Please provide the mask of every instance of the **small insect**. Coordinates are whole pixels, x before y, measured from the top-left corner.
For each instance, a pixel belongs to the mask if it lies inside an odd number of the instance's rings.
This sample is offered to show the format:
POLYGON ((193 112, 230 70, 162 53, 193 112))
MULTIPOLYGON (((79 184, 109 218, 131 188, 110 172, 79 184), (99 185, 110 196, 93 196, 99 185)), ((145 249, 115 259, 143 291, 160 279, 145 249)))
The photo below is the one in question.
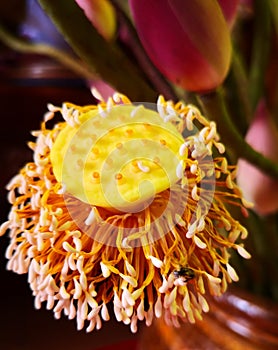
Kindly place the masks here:
POLYGON ((176 279, 181 278, 185 283, 194 278, 195 276, 195 271, 194 273, 193 269, 186 267, 180 267, 180 269, 173 272, 174 276, 176 279))

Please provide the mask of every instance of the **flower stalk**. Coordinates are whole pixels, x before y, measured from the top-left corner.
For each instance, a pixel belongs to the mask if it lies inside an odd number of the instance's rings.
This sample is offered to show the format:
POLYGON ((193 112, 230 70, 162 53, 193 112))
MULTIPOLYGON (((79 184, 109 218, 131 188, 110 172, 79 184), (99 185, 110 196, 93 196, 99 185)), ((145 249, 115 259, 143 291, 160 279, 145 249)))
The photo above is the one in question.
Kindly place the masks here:
POLYGON ((66 52, 60 49, 47 44, 31 43, 19 38, 11 33, 0 23, 0 40, 10 48, 19 52, 26 53, 31 53, 48 56, 54 59, 70 69, 74 72, 79 76, 85 79, 93 79, 98 75, 97 72, 90 70, 85 66, 81 64, 81 60, 78 60, 66 52))
POLYGON ((261 15, 255 17, 254 39, 252 48, 251 59, 251 66, 249 75, 250 99, 251 106, 254 112, 258 102, 264 91, 264 85, 265 76, 268 60, 271 38, 271 31, 270 20, 271 16, 269 7, 264 5, 266 4, 259 0, 254 0, 255 11, 261 15))
POLYGON ((240 134, 230 117, 225 104, 225 100, 222 92, 219 88, 216 92, 204 95, 199 95, 199 101, 209 117, 217 122, 218 126, 219 132, 226 145, 227 145, 232 157, 235 157, 234 161, 237 161, 240 157, 245 159, 267 173, 269 175, 275 178, 278 178, 278 164, 272 162, 272 161, 253 149, 244 139, 240 134))
POLYGON ((57 27, 61 32, 70 45, 88 66, 90 70, 98 72, 101 77, 119 91, 128 91, 131 98, 138 101, 153 101, 158 97, 156 93, 148 83, 146 78, 142 77, 142 72, 138 71, 136 66, 112 43, 108 43, 91 24, 74 0, 63 0, 59 1, 43 0, 38 0, 45 11, 52 19, 57 27))

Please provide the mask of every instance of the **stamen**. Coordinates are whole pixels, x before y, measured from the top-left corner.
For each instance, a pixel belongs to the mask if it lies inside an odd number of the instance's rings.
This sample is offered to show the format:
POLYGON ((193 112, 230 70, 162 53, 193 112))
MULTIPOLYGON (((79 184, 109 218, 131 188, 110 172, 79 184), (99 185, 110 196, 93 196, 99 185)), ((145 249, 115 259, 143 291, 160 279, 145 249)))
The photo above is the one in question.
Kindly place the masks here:
POLYGON ((227 271, 232 280, 236 282, 240 279, 239 278, 235 270, 231 265, 227 263, 226 265, 227 271))
POLYGON ((94 208, 92 208, 88 216, 85 221, 85 225, 89 226, 92 225, 95 220, 95 212, 94 208))
POLYGON ((182 162, 181 160, 177 166, 176 170, 176 174, 178 178, 179 179, 183 178, 184 174, 184 166, 183 161, 182 162))
POLYGON ((238 253, 244 258, 246 259, 250 259, 251 258, 251 254, 249 254, 243 246, 239 246, 238 244, 237 249, 238 253))
POLYGON ((142 161, 137 161, 137 165, 140 170, 145 173, 148 173, 150 170, 151 169, 147 166, 143 165, 142 161))
POLYGON ((152 262, 154 266, 160 269, 162 268, 163 264, 163 262, 159 259, 153 256, 149 256, 149 257, 152 262))
POLYGON ((133 118, 137 115, 139 111, 143 109, 144 107, 143 105, 139 105, 137 106, 132 110, 130 114, 131 118, 133 118))

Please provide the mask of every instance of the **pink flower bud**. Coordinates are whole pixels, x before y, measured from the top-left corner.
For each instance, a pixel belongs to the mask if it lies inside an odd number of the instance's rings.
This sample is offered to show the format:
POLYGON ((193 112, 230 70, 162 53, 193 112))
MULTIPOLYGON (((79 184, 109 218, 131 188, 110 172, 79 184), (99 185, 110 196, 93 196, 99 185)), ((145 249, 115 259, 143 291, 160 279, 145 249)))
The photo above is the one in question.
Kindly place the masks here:
POLYGON ((169 80, 187 90, 192 91, 204 92, 213 90, 221 84, 226 76, 230 65, 231 47, 229 30, 221 9, 216 0, 210 1, 196 0, 192 1, 180 0, 174 0, 170 1, 164 0, 130 0, 130 6, 134 19, 138 34, 146 51, 150 58, 157 67, 169 80))
POLYGON ((222 10, 224 16, 230 28, 232 27, 235 20, 238 8, 239 2, 239 0, 218 0, 218 2, 222 10))
MULTIPOLYGON (((246 199, 254 203, 254 210, 261 215, 266 215, 275 212, 278 208, 278 181, 268 176, 260 170, 241 158, 238 163, 238 183, 241 188, 246 199)), ((278 162, 278 130, 271 118, 264 101, 261 101, 258 107, 253 121, 246 135, 246 140, 253 148, 269 158, 274 162, 278 162)))
POLYGON ((111 4, 109 0, 75 0, 78 5, 84 10, 86 16, 96 28, 101 35, 107 40, 111 39, 114 35, 116 30, 116 16, 114 8, 111 4))

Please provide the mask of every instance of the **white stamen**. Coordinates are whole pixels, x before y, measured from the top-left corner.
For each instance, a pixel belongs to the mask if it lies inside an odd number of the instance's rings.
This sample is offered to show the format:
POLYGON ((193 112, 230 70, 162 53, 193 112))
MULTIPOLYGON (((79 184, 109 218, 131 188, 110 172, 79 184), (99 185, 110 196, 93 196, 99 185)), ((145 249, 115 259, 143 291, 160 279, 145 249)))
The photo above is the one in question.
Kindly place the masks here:
POLYGON ((131 319, 131 321, 130 328, 132 333, 136 333, 137 331, 137 319, 138 319, 136 315, 133 315, 131 319))
POLYGON ((107 112, 111 112, 111 111, 114 106, 113 100, 110 96, 107 101, 106 108, 107 112))
POLYGON ((85 221, 85 225, 89 226, 92 225, 95 220, 95 208, 93 207, 90 212, 88 216, 85 221))
POLYGON ((196 245, 201 249, 205 249, 207 247, 206 243, 203 242, 200 238, 195 235, 194 234, 194 238, 193 238, 196 245))
POLYGON ((145 320, 146 326, 150 326, 152 324, 153 316, 153 309, 152 305, 150 305, 149 309, 146 313, 145 311, 145 316, 146 322, 145 320))
POLYGON ((57 107, 50 103, 47 104, 47 109, 52 112, 55 112, 60 111, 60 107, 57 107))
POLYGON ((131 293, 132 297, 135 301, 140 297, 144 289, 145 288, 140 288, 136 290, 131 293))
POLYGON ((163 308, 162 305, 161 296, 159 295, 155 304, 154 309, 155 315, 158 319, 159 318, 162 316, 162 312, 163 308))
POLYGON ((249 259, 251 258, 251 255, 246 250, 243 246, 237 246, 237 250, 240 255, 244 258, 249 259))
POLYGON ((220 154, 223 154, 225 151, 225 147, 222 143, 218 142, 215 142, 214 144, 220 154))
POLYGON ((161 95, 158 97, 157 104, 157 110, 161 118, 164 119, 165 115, 165 109, 163 105, 164 101, 164 99, 161 95))
POLYGON ((164 276, 162 276, 163 280, 162 284, 158 291, 161 293, 165 293, 168 289, 169 288, 168 283, 168 282, 164 276))
POLYGON ((175 214, 175 220, 178 225, 182 227, 185 227, 186 225, 186 223, 179 214, 175 214))
POLYGON ((76 279, 76 278, 73 279, 74 283, 75 289, 73 297, 73 299, 79 299, 81 297, 82 293, 82 289, 80 284, 79 283, 76 279))
POLYGON ((66 250, 66 251, 71 253, 75 253, 78 251, 70 245, 66 240, 62 245, 64 250, 66 250))
POLYGON ((132 110, 130 114, 131 118, 134 118, 139 111, 145 108, 144 107, 143 105, 139 105, 137 106, 132 110))
POLYGON ((154 266, 160 269, 163 265, 163 262, 159 259, 153 256, 149 256, 149 257, 152 262, 154 266))
POLYGON ((132 265, 126 260, 125 261, 125 265, 128 273, 133 277, 135 277, 137 273, 136 272, 136 271, 132 265))
POLYGON ((107 266, 101 261, 100 264, 101 269, 103 277, 106 278, 108 278, 110 276, 111 272, 107 266))
POLYGON ((3 236, 8 228, 9 228, 10 224, 10 221, 7 221, 3 223, 0 227, 0 236, 3 236))
POLYGON ((206 274, 206 275, 209 281, 214 284, 219 284, 221 283, 221 279, 217 277, 211 275, 207 273, 206 274))
POLYGON ((198 294, 198 300, 200 305, 201 305, 203 312, 208 312, 209 310, 209 306, 205 298, 199 293, 198 294))
POLYGON ((100 101, 104 101, 104 98, 103 97, 97 88, 93 87, 90 89, 90 90, 92 94, 96 99, 100 101))
POLYGON ((184 170, 184 166, 183 161, 180 161, 176 168, 176 177, 177 175, 178 179, 181 179, 183 176, 184 170))
POLYGON ((80 317, 84 320, 86 320, 88 315, 88 304, 86 300, 86 298, 82 304, 80 311, 80 317))
POLYGON ((70 295, 66 290, 64 285, 63 284, 60 288, 60 294, 63 299, 69 299, 70 297, 70 295))
POLYGON ((102 118, 106 118, 108 115, 108 113, 100 106, 102 105, 98 105, 98 110, 99 114, 102 118))
POLYGON ((144 299, 141 299, 141 300, 138 306, 137 311, 137 316, 140 321, 142 321, 144 318, 145 317, 144 312, 144 299))
POLYGON ((130 307, 131 306, 135 305, 135 301, 132 296, 132 295, 129 290, 125 288, 123 291, 122 296, 122 303, 124 299, 130 307))
POLYGON ((226 265, 227 269, 227 271, 232 280, 236 282, 237 280, 238 282, 239 278, 235 270, 231 265, 227 263, 226 265))
POLYGON ((196 201, 198 201, 200 197, 199 198, 198 191, 198 186, 196 185, 195 184, 191 192, 191 194, 192 198, 196 201))
POLYGON ((142 161, 137 161, 137 165, 138 167, 142 172, 147 173, 151 170, 150 169, 148 166, 144 166, 142 163, 142 161))
POLYGON ((108 310, 106 304, 104 303, 101 309, 101 316, 104 321, 108 321, 110 318, 108 310))
POLYGON ((187 148, 188 150, 188 145, 185 143, 181 145, 179 149, 179 152, 180 156, 184 156, 186 152, 187 148))
POLYGON ((88 333, 94 330, 94 329, 96 325, 96 321, 94 319, 90 321, 89 325, 86 329, 87 334, 88 333))

